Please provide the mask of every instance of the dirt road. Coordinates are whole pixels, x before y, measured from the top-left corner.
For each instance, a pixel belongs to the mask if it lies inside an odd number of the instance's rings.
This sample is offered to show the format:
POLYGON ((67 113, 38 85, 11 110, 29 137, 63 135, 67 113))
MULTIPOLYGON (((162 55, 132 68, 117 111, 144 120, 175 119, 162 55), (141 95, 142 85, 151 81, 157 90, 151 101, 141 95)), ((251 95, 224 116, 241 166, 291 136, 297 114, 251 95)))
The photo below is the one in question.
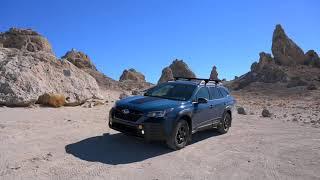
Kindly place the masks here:
POLYGON ((192 144, 179 151, 171 151, 164 145, 160 143, 154 143, 148 144, 138 139, 126 136, 108 129, 106 121, 109 107, 101 106, 93 108, 67 107, 57 109, 49 108, 0 108, 0 179, 8 180, 13 179, 149 179, 250 179, 320 179, 320 129, 308 126, 303 126, 290 122, 284 122, 279 119, 262 118, 257 115, 235 115, 232 128, 228 134, 222 135, 217 134, 213 131, 206 131, 195 135, 192 144))

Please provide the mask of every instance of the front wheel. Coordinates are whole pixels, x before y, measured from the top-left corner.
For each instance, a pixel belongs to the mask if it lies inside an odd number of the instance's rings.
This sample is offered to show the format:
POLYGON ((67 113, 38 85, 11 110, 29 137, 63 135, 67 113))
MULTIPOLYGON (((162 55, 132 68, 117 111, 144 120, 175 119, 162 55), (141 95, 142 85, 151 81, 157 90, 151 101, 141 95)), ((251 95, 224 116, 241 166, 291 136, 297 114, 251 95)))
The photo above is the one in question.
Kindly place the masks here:
POLYGON ((231 115, 229 113, 225 113, 217 129, 219 133, 223 134, 227 133, 231 125, 231 115))
POLYGON ((183 148, 186 146, 188 141, 190 137, 189 125, 188 124, 185 120, 180 120, 177 124, 173 131, 171 135, 167 140, 167 143, 168 147, 174 150, 178 150, 183 148))

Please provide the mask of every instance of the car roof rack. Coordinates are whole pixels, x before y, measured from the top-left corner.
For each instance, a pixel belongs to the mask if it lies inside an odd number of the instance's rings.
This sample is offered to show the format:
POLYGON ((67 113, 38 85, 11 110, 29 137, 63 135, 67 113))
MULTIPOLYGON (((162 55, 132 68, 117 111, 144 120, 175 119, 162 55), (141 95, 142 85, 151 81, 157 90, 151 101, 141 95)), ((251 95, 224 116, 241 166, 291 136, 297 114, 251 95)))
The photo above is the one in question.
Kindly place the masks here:
POLYGON ((178 80, 191 81, 200 81, 199 84, 205 84, 205 85, 209 83, 212 83, 217 84, 223 81, 219 80, 220 79, 210 79, 200 78, 196 78, 180 77, 174 77, 175 82, 176 81, 178 80))

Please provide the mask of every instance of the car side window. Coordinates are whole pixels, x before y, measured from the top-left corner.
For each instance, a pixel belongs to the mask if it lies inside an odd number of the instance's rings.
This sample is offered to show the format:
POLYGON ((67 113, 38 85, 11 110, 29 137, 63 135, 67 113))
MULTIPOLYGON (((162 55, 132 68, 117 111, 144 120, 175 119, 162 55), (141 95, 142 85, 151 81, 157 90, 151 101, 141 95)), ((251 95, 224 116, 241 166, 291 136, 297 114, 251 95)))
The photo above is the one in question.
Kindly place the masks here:
POLYGON ((222 95, 217 88, 218 87, 210 87, 210 91, 212 96, 212 99, 219 99, 223 97, 222 95))
POLYGON ((219 90, 223 96, 224 97, 228 96, 230 94, 226 91, 228 90, 224 90, 226 89, 220 87, 219 90))
POLYGON ((210 97, 208 89, 206 87, 202 87, 201 90, 200 88, 196 95, 196 99, 201 98, 206 98, 208 101, 210 98, 210 97))

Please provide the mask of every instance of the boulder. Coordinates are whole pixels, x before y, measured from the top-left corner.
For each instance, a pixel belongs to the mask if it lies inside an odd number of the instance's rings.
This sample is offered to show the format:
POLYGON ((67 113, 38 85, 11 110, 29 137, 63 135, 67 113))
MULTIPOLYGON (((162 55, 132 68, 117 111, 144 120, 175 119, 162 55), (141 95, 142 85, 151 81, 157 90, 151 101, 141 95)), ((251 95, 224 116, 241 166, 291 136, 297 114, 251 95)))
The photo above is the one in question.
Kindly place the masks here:
POLYGON ((218 79, 218 74, 216 66, 213 66, 213 67, 210 74, 210 79, 218 79))
POLYGON ((35 52, 42 51, 53 54, 52 49, 52 48, 50 44, 47 39, 36 32, 30 29, 24 29, 12 28, 8 31, 3 33, 0 33, 0 45, 1 43, 3 48, 14 48, 31 52, 35 52))
POLYGON ((27 106, 36 102, 39 96, 45 93, 62 94, 66 97, 66 105, 78 105, 82 103, 86 100, 95 96, 100 96, 99 92, 99 88, 94 78, 78 68, 68 61, 63 59, 63 60, 56 59, 54 55, 45 51, 31 52, 23 50, 4 48, 0 48, 0 104, 8 106, 27 106))
POLYGON ((271 117, 271 114, 269 110, 265 109, 263 109, 262 112, 262 117, 271 117))
POLYGON ((304 64, 305 58, 303 50, 293 41, 288 37, 282 27, 278 24, 275 29, 273 34, 272 43, 272 52, 275 60, 278 64, 287 66, 297 64, 304 64))
POLYGON ((173 80, 174 79, 173 74, 171 68, 167 67, 165 67, 162 71, 161 77, 160 78, 158 82, 158 84, 166 82, 170 80, 173 80))
POLYGON ((237 107, 237 110, 238 114, 246 115, 247 114, 244 108, 242 107, 237 107))
POLYGON ((197 77, 195 75, 190 69, 186 63, 182 60, 175 59, 169 67, 171 70, 174 78, 175 77, 184 77, 193 78, 197 77))
POLYGON ((92 62, 88 55, 80 51, 74 50, 76 49, 71 49, 71 50, 67 52, 63 57, 62 55, 62 59, 66 59, 67 60, 76 66, 81 69, 87 68, 95 70, 97 70, 95 66, 92 62))
POLYGON ((39 97, 36 103, 39 104, 46 105, 44 106, 59 107, 64 106, 66 102, 66 99, 64 95, 62 94, 44 93, 46 94, 44 94, 40 96, 39 97))
POLYGON ((131 69, 125 70, 123 72, 121 76, 120 77, 119 81, 124 82, 122 81, 127 81, 142 82, 146 82, 145 77, 142 73, 139 72, 132 68, 131 69))

